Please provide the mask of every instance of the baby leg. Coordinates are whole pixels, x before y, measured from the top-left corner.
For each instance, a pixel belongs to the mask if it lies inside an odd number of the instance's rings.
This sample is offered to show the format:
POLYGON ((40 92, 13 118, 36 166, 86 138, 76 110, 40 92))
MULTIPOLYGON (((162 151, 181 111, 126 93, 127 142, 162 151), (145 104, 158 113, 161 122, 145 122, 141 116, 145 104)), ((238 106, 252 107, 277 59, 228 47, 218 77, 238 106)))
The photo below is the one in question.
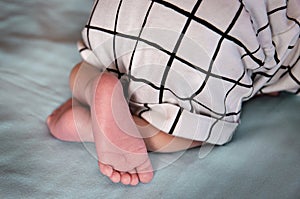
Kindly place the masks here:
POLYGON ((117 182, 121 181, 125 184, 136 182, 137 176, 140 181, 146 183, 152 180, 153 175, 153 171, 147 152, 145 144, 131 116, 128 105, 124 97, 122 86, 116 77, 109 73, 101 73, 95 68, 85 63, 83 63, 77 71, 74 80, 74 85, 72 87, 74 97, 82 103, 87 104, 90 108, 92 129, 96 147, 99 162, 99 166, 102 173, 110 177, 113 182, 117 182))

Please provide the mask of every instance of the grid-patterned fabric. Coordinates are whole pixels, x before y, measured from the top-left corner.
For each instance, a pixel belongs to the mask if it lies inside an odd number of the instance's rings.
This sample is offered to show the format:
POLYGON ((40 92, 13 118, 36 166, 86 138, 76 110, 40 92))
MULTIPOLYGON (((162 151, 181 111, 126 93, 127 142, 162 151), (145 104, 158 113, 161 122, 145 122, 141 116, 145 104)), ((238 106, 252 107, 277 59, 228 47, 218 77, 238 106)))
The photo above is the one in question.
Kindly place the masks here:
POLYGON ((235 129, 238 125, 242 102, 250 98, 259 92, 263 93, 286 90, 296 93, 300 92, 299 35, 300 4, 298 0, 283 1, 239 0, 152 0, 96 0, 90 17, 82 33, 84 40, 78 44, 83 59, 96 67, 115 73, 120 78, 127 91, 130 107, 133 113, 143 118, 162 131, 181 137, 217 144, 224 144, 230 140, 235 129))

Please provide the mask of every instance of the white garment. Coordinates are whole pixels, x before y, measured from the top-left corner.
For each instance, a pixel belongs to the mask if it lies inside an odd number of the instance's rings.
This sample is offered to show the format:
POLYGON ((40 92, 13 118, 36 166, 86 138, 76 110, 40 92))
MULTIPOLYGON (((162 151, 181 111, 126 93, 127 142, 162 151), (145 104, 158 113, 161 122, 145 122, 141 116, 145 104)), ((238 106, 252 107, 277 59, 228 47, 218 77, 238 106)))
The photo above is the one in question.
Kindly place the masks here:
POLYGON ((230 141, 234 131, 238 125, 242 102, 250 98, 259 92, 264 93, 285 90, 292 92, 299 93, 300 87, 300 69, 299 58, 300 50, 299 39, 300 1, 268 0, 228 0, 224 1, 218 0, 170 0, 166 1, 158 0, 151 1, 147 0, 96 0, 89 20, 82 33, 83 41, 79 43, 79 49, 84 60, 102 70, 106 69, 117 74, 128 90, 128 95, 130 107, 133 113, 143 118, 162 131, 181 137, 216 144, 223 144, 230 141))

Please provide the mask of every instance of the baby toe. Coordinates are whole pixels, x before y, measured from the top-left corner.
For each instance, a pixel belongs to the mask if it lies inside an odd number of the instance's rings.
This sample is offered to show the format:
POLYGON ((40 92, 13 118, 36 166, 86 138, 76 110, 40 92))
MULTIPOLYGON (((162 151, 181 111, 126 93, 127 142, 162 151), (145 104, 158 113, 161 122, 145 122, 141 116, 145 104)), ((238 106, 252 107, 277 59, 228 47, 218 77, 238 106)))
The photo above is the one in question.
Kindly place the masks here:
POLYGON ((127 173, 122 172, 121 175, 121 183, 125 185, 129 185, 131 181, 131 175, 127 173))
POLYGON ((112 174, 109 178, 110 178, 112 182, 117 183, 119 183, 121 179, 121 176, 119 172, 114 170, 112 174))
POLYGON ((130 185, 135 186, 139 183, 139 179, 137 174, 135 173, 133 174, 131 174, 131 180, 130 185))

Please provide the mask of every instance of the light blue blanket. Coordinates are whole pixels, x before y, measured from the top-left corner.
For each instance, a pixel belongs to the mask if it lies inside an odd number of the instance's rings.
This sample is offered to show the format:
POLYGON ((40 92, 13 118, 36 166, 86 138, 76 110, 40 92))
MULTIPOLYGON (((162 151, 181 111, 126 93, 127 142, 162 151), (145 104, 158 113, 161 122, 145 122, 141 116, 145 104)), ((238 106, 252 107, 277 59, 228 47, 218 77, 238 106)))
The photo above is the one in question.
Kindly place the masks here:
POLYGON ((153 164, 162 164, 174 159, 174 155, 179 155, 179 159, 155 172, 155 177, 150 184, 131 187, 113 183, 100 174, 94 154, 94 144, 69 143, 56 140, 50 135, 45 122, 46 117, 54 109, 71 96, 68 87, 68 74, 73 65, 80 61, 80 57, 76 49, 76 42, 80 36, 80 31, 85 23, 92 5, 92 1, 72 0, 61 1, 57 0, 44 1, 40 0, 11 0, 0 2, 0 27, 1 31, 0 46, 0 198, 137 198, 273 198, 300 198, 300 98, 289 94, 282 94, 278 98, 265 96, 257 98, 245 104, 242 115, 242 121, 230 143, 221 147, 216 147, 204 158, 198 158, 199 149, 188 150, 183 154, 151 154, 151 159, 160 160, 153 164))

